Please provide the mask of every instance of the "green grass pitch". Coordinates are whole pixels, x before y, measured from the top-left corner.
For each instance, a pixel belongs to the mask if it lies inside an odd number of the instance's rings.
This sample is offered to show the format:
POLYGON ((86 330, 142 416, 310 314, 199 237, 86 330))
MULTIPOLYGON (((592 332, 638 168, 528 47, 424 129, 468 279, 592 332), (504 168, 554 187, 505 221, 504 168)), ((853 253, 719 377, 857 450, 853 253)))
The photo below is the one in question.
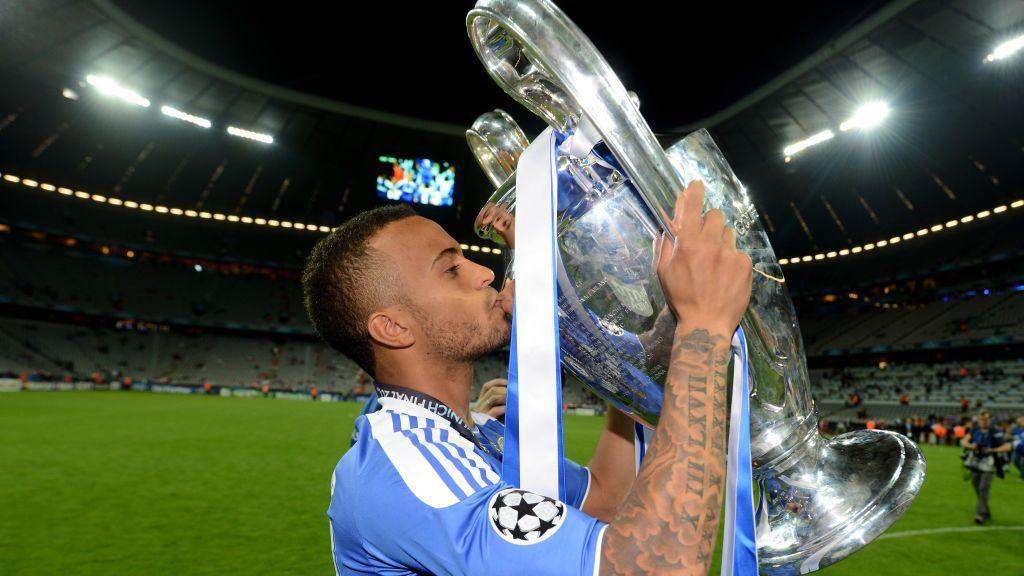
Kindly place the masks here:
MULTIPOLYGON (((331 470, 345 449, 359 405, 115 392, 35 392, 0 394, 0 575, 156 574, 332 574, 326 515, 331 470)), ((984 574, 988 576, 1024 575, 1024 485, 1013 471, 1006 480, 995 480, 992 490, 994 520, 986 530, 972 527, 974 497, 969 484, 962 479, 957 449, 927 447, 928 478, 917 501, 885 538, 821 573, 825 576, 872 575, 984 574), (891 537, 899 533, 939 528, 958 530, 891 537)), ((600 417, 569 417, 566 424, 568 456, 585 463, 603 426, 600 417)))

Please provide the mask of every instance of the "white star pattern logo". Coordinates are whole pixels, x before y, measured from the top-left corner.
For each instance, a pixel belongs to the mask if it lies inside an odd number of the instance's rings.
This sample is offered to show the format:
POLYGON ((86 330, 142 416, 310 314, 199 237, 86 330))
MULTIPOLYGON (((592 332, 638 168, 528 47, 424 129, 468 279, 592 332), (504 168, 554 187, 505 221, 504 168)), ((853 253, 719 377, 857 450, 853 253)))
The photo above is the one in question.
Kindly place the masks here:
POLYGON ((528 545, 540 542, 548 538, 558 531, 566 516, 565 503, 520 489, 507 489, 499 492, 492 498, 488 508, 492 528, 505 540, 516 545, 528 545))

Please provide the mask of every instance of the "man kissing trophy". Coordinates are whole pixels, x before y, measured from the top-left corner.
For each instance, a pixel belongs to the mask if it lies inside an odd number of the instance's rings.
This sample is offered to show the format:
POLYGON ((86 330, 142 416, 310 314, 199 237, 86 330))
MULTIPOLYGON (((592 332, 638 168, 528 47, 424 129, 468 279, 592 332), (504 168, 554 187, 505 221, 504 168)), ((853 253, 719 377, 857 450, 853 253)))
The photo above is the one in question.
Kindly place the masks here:
MULTIPOLYGON (((838 562, 877 537, 905 512, 923 484, 926 463, 917 445, 902 435, 878 430, 859 430, 828 439, 819 435, 817 410, 812 399, 801 336, 783 274, 749 196, 708 133, 700 129, 663 150, 640 113, 636 96, 627 92, 590 40, 549 0, 480 0, 466 20, 471 42, 486 69, 503 90, 548 124, 552 140, 550 179, 553 210, 553 262, 550 272, 558 297, 548 294, 557 317, 554 347, 562 366, 596 393, 650 429, 658 422, 675 319, 668 311, 652 262, 654 239, 670 230, 676 194, 694 179, 703 181, 706 191, 704 210, 720 208, 736 234, 737 248, 749 254, 754 266, 752 296, 737 333, 743 345, 732 377, 742 379, 746 389, 734 382, 729 456, 731 481, 749 485, 751 474, 733 466, 733 459, 748 457, 757 494, 756 564, 764 574, 805 574, 838 562)), ((466 135, 471 149, 496 190, 476 219, 477 234, 515 249, 515 229, 524 237, 525 216, 517 222, 517 202, 523 207, 523 179, 538 180, 535 167, 527 175, 520 159, 530 142, 508 114, 498 110, 480 116, 466 135)), ((524 286, 521 280, 516 293, 517 315, 524 286)), ((524 253, 517 248, 514 260, 523 266, 524 253)), ((738 500, 740 507, 752 506, 750 498, 738 500)), ((545 269, 544 259, 528 264, 545 269)), ((731 547, 727 521, 726 550, 731 547)), ((517 432, 513 423, 505 434, 517 432)))

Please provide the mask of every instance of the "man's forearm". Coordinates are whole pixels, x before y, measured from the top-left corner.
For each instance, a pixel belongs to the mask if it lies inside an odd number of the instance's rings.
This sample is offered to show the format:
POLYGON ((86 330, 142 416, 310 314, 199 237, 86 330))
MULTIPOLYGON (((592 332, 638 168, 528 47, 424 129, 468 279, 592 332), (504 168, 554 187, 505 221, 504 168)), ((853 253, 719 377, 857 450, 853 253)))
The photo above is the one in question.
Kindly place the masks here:
POLYGON ((675 336, 660 421, 650 448, 634 485, 606 531, 602 548, 601 574, 706 574, 714 551, 722 499, 722 485, 725 469, 726 372, 729 358, 729 336, 701 328, 679 326, 675 336))
POLYGON ((582 509, 587 513, 606 522, 611 522, 615 513, 632 486, 635 478, 634 421, 616 408, 609 406, 605 428, 601 435, 594 455, 588 464, 591 476, 591 485, 582 509))

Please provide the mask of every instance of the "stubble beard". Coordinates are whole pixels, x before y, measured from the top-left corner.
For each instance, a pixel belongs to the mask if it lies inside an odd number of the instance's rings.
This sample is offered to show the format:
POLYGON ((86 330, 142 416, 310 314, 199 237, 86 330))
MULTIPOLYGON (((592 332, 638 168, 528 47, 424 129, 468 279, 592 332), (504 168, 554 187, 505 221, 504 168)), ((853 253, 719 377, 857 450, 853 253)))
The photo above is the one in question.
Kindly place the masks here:
POLYGON ((507 345, 510 341, 511 325, 506 323, 494 324, 483 322, 437 320, 425 317, 417 309, 414 314, 425 328, 433 348, 442 358, 456 362, 472 362, 507 345))

